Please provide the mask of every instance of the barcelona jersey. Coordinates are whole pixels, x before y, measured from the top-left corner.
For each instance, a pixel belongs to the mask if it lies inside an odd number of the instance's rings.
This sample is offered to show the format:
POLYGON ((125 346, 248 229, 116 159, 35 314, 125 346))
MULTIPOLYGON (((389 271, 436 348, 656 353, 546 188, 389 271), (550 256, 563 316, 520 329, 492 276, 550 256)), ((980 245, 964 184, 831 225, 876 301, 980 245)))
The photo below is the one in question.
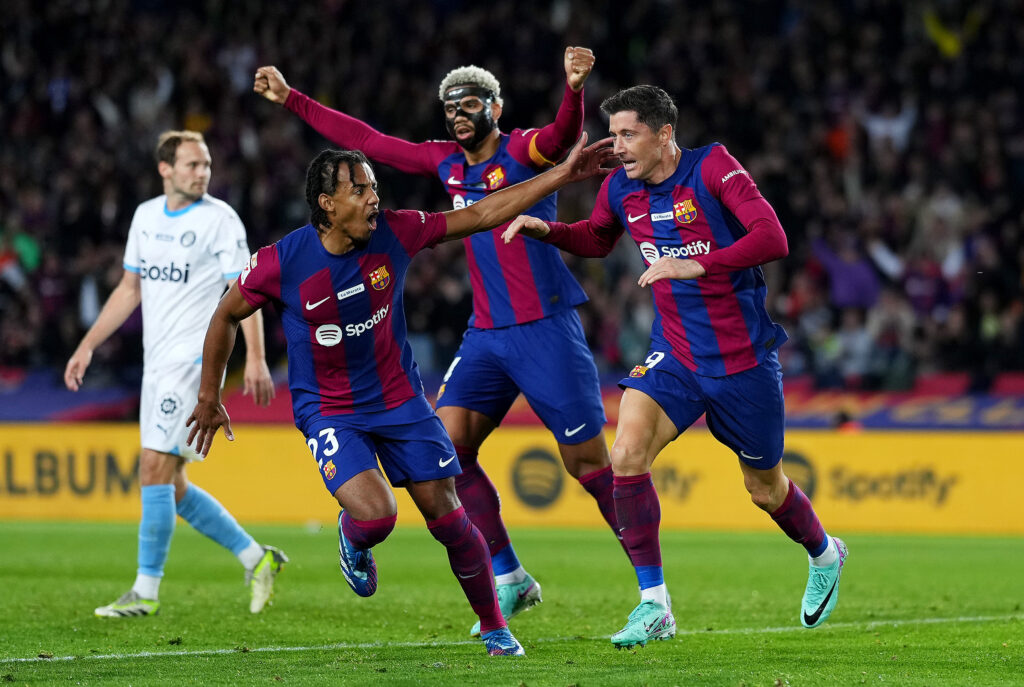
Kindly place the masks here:
POLYGON ((311 417, 393 409, 424 391, 408 339, 402 292, 411 256, 444 240, 447 222, 442 214, 383 210, 367 246, 338 256, 326 251, 313 225, 306 225, 254 254, 238 281, 239 291, 254 309, 271 302, 278 307, 287 341, 290 388, 296 425, 301 428, 311 417))
MULTIPOLYGON (((767 206, 749 175, 720 143, 691 150, 683 149, 675 172, 658 185, 629 179, 621 167, 604 180, 590 219, 568 227, 586 226, 596 240, 611 246, 625 228, 636 242, 646 267, 662 257, 693 259, 706 266, 716 261, 716 253, 733 245, 748 232, 733 211, 752 200, 767 206)), ((766 308, 766 286, 760 266, 726 270, 708 270, 707 276, 697 279, 661 279, 650 284, 656 315, 651 331, 652 349, 668 350, 687 368, 701 376, 720 377, 748 370, 760 364, 789 337, 783 328, 771 320, 766 308)))
MULTIPOLYGON (((383 134, 357 119, 323 106, 295 89, 291 90, 285 105, 332 141, 348 148, 360 150, 371 159, 407 173, 439 177, 452 200, 455 210, 473 203, 490 193, 536 176, 570 149, 582 130, 582 95, 566 87, 562 108, 566 112, 565 123, 560 123, 562 111, 555 123, 543 129, 516 129, 509 133, 502 133, 498 150, 490 159, 475 165, 469 165, 463 150, 455 141, 429 141, 414 143, 383 134), (545 131, 558 141, 553 152, 542 153, 538 142, 545 131)), ((525 237, 505 245, 501 238, 504 224, 491 231, 476 234, 463 239, 473 294, 473 312, 469 324, 478 328, 497 328, 526 323, 551 316, 586 302, 586 295, 564 263, 556 247, 525 237)), ((556 194, 552 194, 525 212, 546 221, 556 220, 556 194)))
MULTIPOLYGON (((500 238, 506 224, 491 231, 475 234, 463 239, 472 288, 474 312, 469 325, 481 328, 502 327, 542 319, 587 301, 586 295, 566 266, 556 247, 525 237, 507 244, 500 238)), ((467 165, 464 152, 455 144, 451 144, 454 150, 438 164, 438 174, 457 209, 480 200, 489 193, 532 178, 538 173, 534 168, 517 160, 509 150, 510 139, 521 133, 518 129, 511 134, 503 134, 498 150, 491 159, 476 165, 467 165)), ((524 213, 548 221, 556 220, 556 194, 551 194, 524 213)))

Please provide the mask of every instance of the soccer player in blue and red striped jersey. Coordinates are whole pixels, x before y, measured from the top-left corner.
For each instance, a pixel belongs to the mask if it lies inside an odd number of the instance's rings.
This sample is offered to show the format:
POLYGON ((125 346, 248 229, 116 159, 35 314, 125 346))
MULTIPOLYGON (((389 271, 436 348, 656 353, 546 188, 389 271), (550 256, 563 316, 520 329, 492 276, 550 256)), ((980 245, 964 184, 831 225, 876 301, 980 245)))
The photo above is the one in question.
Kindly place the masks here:
POLYGON ((402 294, 409 262, 418 251, 501 224, 565 184, 600 173, 600 164, 612 156, 606 140, 585 149, 577 145, 566 161, 554 169, 462 209, 441 213, 379 210, 375 176, 369 163, 360 151, 324 151, 312 163, 306 177, 306 199, 311 211, 311 222, 253 255, 241 276, 221 300, 206 335, 199 400, 187 423, 191 428, 188 439, 205 456, 219 426, 232 439, 229 419, 220 399, 220 384, 239 323, 268 303, 277 305, 287 340, 289 379, 295 423, 304 435, 326 487, 343 508, 339 514, 339 547, 342 572, 354 592, 367 597, 376 591, 377 576, 371 548, 385 539, 396 522, 397 505, 377 461, 393 486, 405 487, 427 521, 431 534, 447 548, 451 566, 481 624, 481 634, 490 655, 522 655, 522 647, 509 632, 499 607, 487 543, 467 516, 456 494, 454 478, 460 471, 455 448, 427 399, 408 340, 402 294))
POLYGON ((654 86, 637 86, 620 92, 602 102, 621 167, 604 181, 589 219, 572 224, 552 223, 525 216, 512 221, 503 238, 513 244, 519 231, 576 254, 597 257, 607 255, 625 229, 630 233, 648 267, 639 280, 640 287, 651 287, 656 312, 648 357, 619 383, 624 388, 612 456, 615 507, 622 535, 640 582, 641 600, 624 629, 611 637, 619 649, 673 636, 676 628, 662 572, 659 537, 660 505, 649 471, 657 454, 705 413, 711 434, 737 454, 746 487, 754 503, 768 513, 788 536, 806 548, 811 565, 801 610, 801 623, 808 628, 822 624, 836 605, 840 572, 848 550, 841 540, 828 537, 805 494, 782 471, 784 404, 777 348, 788 338, 783 328, 771 320, 765 307, 766 287, 760 265, 788 255, 787 239, 779 220, 746 171, 719 143, 691 150, 678 148, 673 137, 678 113, 670 95, 654 86))
MULTIPOLYGON (((533 239, 503 244, 500 226, 490 233, 478 233, 463 240, 473 294, 473 314, 462 342, 438 392, 437 411, 455 445, 463 472, 456 480, 459 495, 472 519, 487 539, 492 556, 503 614, 508 619, 541 600, 541 587, 521 566, 503 523, 497 491, 478 462, 478 451, 489 434, 499 425, 520 391, 555 437, 565 467, 595 499, 611 529, 617 535, 610 461, 602 430, 605 420, 597 371, 575 308, 587 299, 555 247, 533 239)), ((262 67, 256 73, 254 91, 294 112, 335 144, 364 151, 369 158, 408 173, 440 178, 456 209, 477 202, 492 192, 531 177, 559 160, 583 131, 583 85, 594 64, 594 53, 583 47, 567 47, 564 57, 566 83, 562 102, 554 122, 539 129, 516 129, 504 134, 497 128, 503 105, 499 81, 488 71, 474 66, 456 68, 444 77, 438 90, 451 140, 415 143, 384 135, 359 120, 321 105, 289 86, 276 67, 262 67)), ((556 197, 553 193, 536 204, 528 213, 550 221, 556 220, 556 197)))

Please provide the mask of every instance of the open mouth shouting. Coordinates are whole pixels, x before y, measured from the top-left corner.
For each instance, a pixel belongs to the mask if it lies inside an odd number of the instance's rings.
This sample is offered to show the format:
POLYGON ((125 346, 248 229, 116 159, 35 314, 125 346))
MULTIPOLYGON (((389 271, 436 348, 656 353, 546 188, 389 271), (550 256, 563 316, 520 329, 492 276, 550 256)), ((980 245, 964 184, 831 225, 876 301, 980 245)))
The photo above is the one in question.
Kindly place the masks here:
POLYGON ((630 176, 639 169, 639 164, 635 158, 630 158, 620 157, 620 162, 625 169, 627 176, 630 176))

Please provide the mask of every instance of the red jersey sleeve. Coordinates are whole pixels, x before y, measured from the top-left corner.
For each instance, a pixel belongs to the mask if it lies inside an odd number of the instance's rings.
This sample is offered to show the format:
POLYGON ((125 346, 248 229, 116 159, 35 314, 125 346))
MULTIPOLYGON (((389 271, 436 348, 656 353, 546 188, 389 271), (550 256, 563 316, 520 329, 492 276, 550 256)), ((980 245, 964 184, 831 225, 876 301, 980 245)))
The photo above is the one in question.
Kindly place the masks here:
POLYGON ((576 93, 566 84, 564 95, 554 122, 540 129, 515 130, 511 133, 507 150, 520 163, 537 168, 549 167, 555 165, 572 147, 582 133, 584 109, 583 102, 583 89, 576 93))
POLYGON ((325 137, 343 148, 361 151, 370 159, 407 173, 429 176, 437 174, 437 164, 452 152, 454 144, 441 141, 414 143, 383 134, 360 120, 333 109, 326 107, 292 87, 284 106, 295 113, 325 137))
POLYGON ((570 253, 584 257, 603 257, 609 254, 624 230, 611 209, 608 198, 609 176, 604 181, 599 192, 589 219, 570 224, 559 222, 549 222, 550 233, 542 239, 570 253))
POLYGON ((701 175, 705 186, 740 222, 747 229, 747 234, 741 237, 731 245, 706 255, 696 256, 692 258, 704 267, 708 275, 750 268, 784 257, 788 254, 788 242, 784 231, 773 208, 763 197, 749 174, 734 157, 730 155, 724 146, 715 145, 701 164, 701 175))
POLYGON ((400 210, 396 211, 386 210, 384 212, 389 226, 409 256, 413 255, 426 248, 432 248, 444 240, 447 233, 447 221, 443 213, 432 213, 416 210, 400 210))
POLYGON ((262 248, 251 256, 248 263, 241 273, 237 282, 240 293, 249 305, 256 309, 263 307, 267 303, 274 300, 280 300, 281 292, 281 268, 276 243, 262 248))

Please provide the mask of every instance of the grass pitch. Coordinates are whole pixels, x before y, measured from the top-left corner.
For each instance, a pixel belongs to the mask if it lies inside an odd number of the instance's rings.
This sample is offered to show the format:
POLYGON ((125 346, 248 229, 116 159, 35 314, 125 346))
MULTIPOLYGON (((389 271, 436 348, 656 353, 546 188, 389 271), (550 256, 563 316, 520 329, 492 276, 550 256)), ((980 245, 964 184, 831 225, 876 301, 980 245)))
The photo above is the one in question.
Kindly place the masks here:
POLYGON ((609 532, 598 530, 525 530, 512 533, 521 560, 542 584, 545 603, 514 619, 510 627, 528 651, 523 659, 489 658, 467 631, 475 619, 450 571, 443 548, 422 528, 399 528, 375 551, 380 573, 379 591, 369 599, 356 598, 339 574, 335 528, 251 527, 259 541, 283 547, 292 560, 279 578, 274 604, 259 615, 248 614, 242 569, 230 555, 179 520, 161 593, 162 613, 152 618, 99 619, 91 611, 124 593, 134 579, 135 525, 0 522, 0 684, 292 684, 563 685, 1001 685, 1024 684, 1024 541, 1017 538, 920 537, 843 534, 850 548, 837 609, 825 626, 809 632, 798 625, 799 602, 806 579, 806 557, 781 534, 663 532, 664 563, 679 630, 677 638, 632 651, 615 651, 608 640, 638 601, 634 574, 609 532))

